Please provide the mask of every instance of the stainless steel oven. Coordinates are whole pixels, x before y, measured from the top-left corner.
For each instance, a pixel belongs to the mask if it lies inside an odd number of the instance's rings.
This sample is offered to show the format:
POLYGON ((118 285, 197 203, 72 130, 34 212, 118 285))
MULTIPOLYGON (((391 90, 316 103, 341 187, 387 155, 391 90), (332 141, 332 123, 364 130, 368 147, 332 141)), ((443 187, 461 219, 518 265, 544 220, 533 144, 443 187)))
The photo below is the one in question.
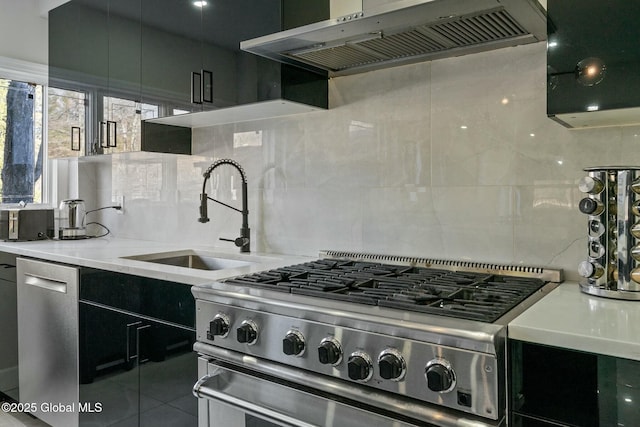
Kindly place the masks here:
POLYGON ((370 408, 361 401, 357 403, 337 394, 344 391, 344 385, 321 378, 298 378, 308 383, 315 381, 326 382, 317 389, 293 380, 289 381, 283 380, 282 376, 299 376, 300 372, 288 372, 277 366, 265 366, 261 361, 260 371, 250 370, 245 366, 229 364, 212 358, 200 357, 199 362, 200 381, 194 386, 194 394, 200 398, 199 409, 201 425, 221 427, 269 427, 276 426, 299 427, 324 426, 357 427, 362 426, 399 427, 419 425, 412 422, 399 420, 379 412, 379 408, 370 408), (279 371, 277 377, 263 374, 265 369, 279 371), (334 394, 320 392, 321 388, 334 388, 334 394))
POLYGON ((562 281, 561 271, 547 269, 337 252, 323 252, 317 261, 233 278, 192 288, 196 301, 196 350, 199 355, 199 379, 192 391, 199 399, 199 426, 269 427, 274 426, 324 426, 347 427, 378 426, 439 426, 498 427, 507 425, 506 323, 562 281))

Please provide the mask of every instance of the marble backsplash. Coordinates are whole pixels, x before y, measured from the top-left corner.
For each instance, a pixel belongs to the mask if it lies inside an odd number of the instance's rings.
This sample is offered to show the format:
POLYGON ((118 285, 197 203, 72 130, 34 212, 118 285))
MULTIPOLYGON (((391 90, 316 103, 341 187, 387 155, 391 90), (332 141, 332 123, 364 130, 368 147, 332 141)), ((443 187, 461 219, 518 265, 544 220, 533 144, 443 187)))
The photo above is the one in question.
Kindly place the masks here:
MULTIPOLYGON (((210 223, 197 222, 203 171, 217 158, 233 158, 243 166, 248 177, 252 250, 314 256, 321 248, 528 265, 554 266, 564 269, 569 279, 577 279, 577 265, 586 255, 586 220, 576 207, 581 196, 576 186, 584 167, 613 164, 640 165, 640 127, 620 127, 571 131, 546 118, 545 42, 332 79, 330 83, 330 110, 295 116, 194 129, 194 156, 134 153, 80 159, 80 196, 96 206, 109 204, 114 193, 125 197, 125 215, 106 210, 95 215, 117 236, 194 244, 228 245, 218 237, 237 238, 242 217, 237 212, 209 202, 210 223)), ((234 206, 240 206, 240 183, 232 168, 224 166, 216 170, 207 188, 208 194, 234 206)))

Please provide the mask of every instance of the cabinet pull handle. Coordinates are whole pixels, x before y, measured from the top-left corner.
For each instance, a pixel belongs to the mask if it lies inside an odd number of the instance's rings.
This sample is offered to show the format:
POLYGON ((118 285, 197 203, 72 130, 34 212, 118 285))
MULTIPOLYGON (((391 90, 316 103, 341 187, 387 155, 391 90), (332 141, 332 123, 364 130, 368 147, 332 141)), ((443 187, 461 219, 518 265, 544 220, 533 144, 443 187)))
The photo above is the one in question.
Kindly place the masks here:
POLYGON ((202 77, 200 73, 196 72, 191 72, 191 102, 197 104, 202 104, 202 77))
POLYGON ((74 151, 79 151, 81 150, 80 146, 81 142, 81 128, 79 127, 72 126, 71 129, 71 150, 74 151))
POLYGON ((213 103, 213 72, 202 69, 201 71, 202 75, 202 82, 201 89, 202 87, 201 98, 203 103, 213 103))
POLYGON ((108 148, 107 133, 107 122, 103 121, 100 121, 98 130, 99 136, 99 144, 101 148, 108 148))
POLYGON ((39 287, 43 289, 66 294, 67 288, 67 283, 63 281, 60 281, 39 276, 27 273, 25 273, 25 284, 28 285, 39 287))
POLYGON ((151 328, 151 325, 147 324, 136 328, 136 342, 137 346, 136 351, 138 359, 138 363, 143 363, 147 361, 149 359, 142 360, 140 357, 140 335, 141 331, 151 328))
POLYGON ((133 346, 131 342, 132 337, 131 330, 133 327, 137 327, 143 323, 141 321, 137 321, 126 325, 126 363, 127 363, 134 359, 138 358, 138 350, 139 346, 137 342, 138 337, 136 333, 136 342, 133 346), (136 353, 132 355, 131 352, 131 347, 135 347, 136 353))
POLYGON ((138 359, 138 363, 141 363, 140 357, 140 332, 147 329, 152 326, 148 324, 143 324, 142 321, 137 321, 126 325, 126 361, 127 363, 134 359, 138 359), (134 327, 135 329, 135 337, 131 332, 134 327), (134 354, 131 353, 132 347, 136 349, 134 354), (135 338, 135 342, 132 346, 132 339, 135 338))
POLYGON ((107 134, 106 141, 107 142, 106 146, 110 148, 113 148, 117 146, 117 122, 113 121, 107 121, 106 130, 107 134))

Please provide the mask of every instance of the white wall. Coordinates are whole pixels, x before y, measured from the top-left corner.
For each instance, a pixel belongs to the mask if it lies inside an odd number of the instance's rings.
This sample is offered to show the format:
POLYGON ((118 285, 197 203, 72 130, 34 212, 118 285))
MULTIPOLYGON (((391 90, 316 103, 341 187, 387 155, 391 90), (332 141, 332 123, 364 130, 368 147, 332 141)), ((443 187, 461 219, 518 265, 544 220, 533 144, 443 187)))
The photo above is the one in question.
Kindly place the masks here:
POLYGON ((44 3, 40 0, 0 0, 0 27, 1 31, 0 44, 0 57, 4 57, 41 64, 48 64, 48 34, 47 19, 42 14, 44 3))
MULTIPOLYGON (((332 79, 330 83, 331 110, 284 118, 210 127, 194 130, 194 157, 141 153, 100 158, 98 178, 92 177, 87 182, 97 182, 99 198, 107 203, 114 191, 126 195, 126 215, 105 214, 105 220, 119 236, 184 242, 185 247, 194 244, 220 244, 218 237, 237 237, 241 215, 210 202, 211 223, 197 223, 201 175, 213 158, 233 158, 245 167, 249 181, 250 222, 254 250, 313 255, 321 248, 559 267, 566 270, 568 277, 577 279, 577 265, 586 255, 586 219, 576 208, 581 196, 576 186, 584 167, 615 164, 640 165, 640 126, 569 131, 546 117, 546 65, 545 42, 332 79), (261 145, 233 147, 235 133, 262 131, 261 145)), ((230 179, 231 168, 218 169, 208 194, 239 205, 239 183, 230 179)))

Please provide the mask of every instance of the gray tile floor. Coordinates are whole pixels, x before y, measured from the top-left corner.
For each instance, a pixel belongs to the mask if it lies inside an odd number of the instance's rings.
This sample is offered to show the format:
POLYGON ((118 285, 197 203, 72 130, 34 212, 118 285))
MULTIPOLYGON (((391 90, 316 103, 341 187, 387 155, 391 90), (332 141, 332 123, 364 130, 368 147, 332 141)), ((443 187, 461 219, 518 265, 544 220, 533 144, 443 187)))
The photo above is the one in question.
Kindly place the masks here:
MULTIPOLYGON (((181 427, 197 425, 197 399, 191 395, 191 389, 197 377, 197 366, 195 354, 190 353, 159 363, 150 362, 141 366, 140 371, 134 370, 106 377, 93 383, 81 386, 81 399, 85 402, 101 402, 103 410, 99 413, 83 414, 81 425, 85 427, 133 427, 139 425, 143 427, 181 427), (142 410, 140 416, 135 412, 138 405, 138 395, 136 387, 139 378, 141 383, 140 404, 142 410)), ((0 411, 0 427, 49 427, 47 424, 27 414, 11 414, 0 411)))

